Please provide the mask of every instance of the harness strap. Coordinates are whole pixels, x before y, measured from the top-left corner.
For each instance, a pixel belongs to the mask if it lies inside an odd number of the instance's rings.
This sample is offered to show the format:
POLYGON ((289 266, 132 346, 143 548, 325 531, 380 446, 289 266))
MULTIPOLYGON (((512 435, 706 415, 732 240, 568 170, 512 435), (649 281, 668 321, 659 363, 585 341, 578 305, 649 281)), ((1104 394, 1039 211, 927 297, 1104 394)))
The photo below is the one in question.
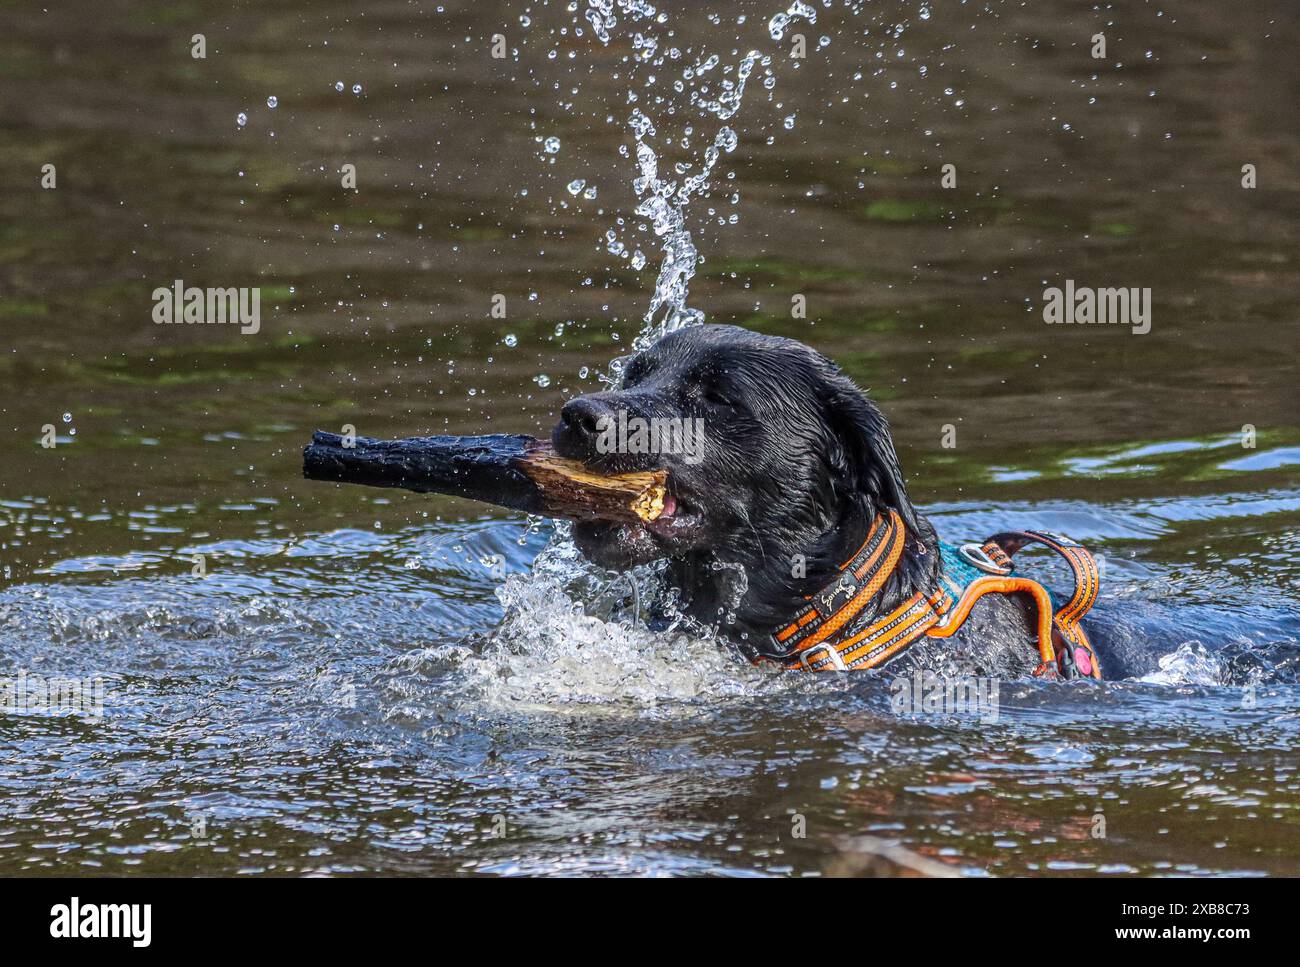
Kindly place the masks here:
POLYGON ((811 604, 791 623, 773 634, 773 641, 786 649, 781 660, 789 670, 809 671, 869 669, 881 665, 921 637, 949 638, 960 629, 978 600, 987 594, 1028 593, 1035 604, 1037 641, 1040 660, 1034 675, 1101 678, 1100 664, 1080 622, 1095 601, 1099 588, 1099 572, 1091 554, 1071 538, 1045 532, 1002 532, 988 539, 981 548, 986 559, 982 563, 978 554, 962 557, 990 575, 977 577, 962 588, 948 579, 958 597, 941 588, 932 595, 917 592, 884 617, 836 642, 835 638, 880 590, 900 559, 906 535, 900 517, 891 510, 888 517, 877 518, 861 548, 843 567, 841 579, 809 598, 811 604), (1011 576, 1013 555, 1030 542, 1041 542, 1063 556, 1071 566, 1076 586, 1067 605, 1055 612, 1049 591, 1040 583, 1027 577, 1011 576), (849 599, 836 609, 835 601, 843 594, 849 599))
POLYGON ((801 649, 787 659, 787 667, 793 670, 808 671, 870 669, 882 664, 935 626, 952 603, 951 595, 942 590, 929 597, 918 592, 906 600, 891 613, 837 644, 823 641, 801 649))
POLYGON ((1096 601, 1100 584, 1100 573, 1094 558, 1083 546, 1066 536, 1049 532, 1025 531, 1021 532, 1001 532, 988 539, 983 548, 993 557, 992 548, 1002 552, 1009 563, 1012 556, 1029 543, 1036 542, 1044 544, 1063 557, 1071 567, 1075 585, 1072 597, 1052 618, 1052 624, 1062 643, 1059 662, 1066 677, 1076 674, 1100 680, 1101 672, 1095 651, 1080 622, 1096 601))
POLYGON ((1045 588, 1037 582, 1023 577, 990 577, 978 579, 966 587, 961 597, 940 623, 926 632, 928 636, 938 638, 950 637, 958 631, 979 599, 989 593, 1004 593, 1026 592, 1032 596, 1037 607, 1037 636, 1040 657, 1044 665, 1053 663, 1056 659, 1052 643, 1053 611, 1050 596, 1045 588))
POLYGON ((809 598, 811 603, 796 617, 795 621, 775 633, 773 638, 781 650, 806 649, 826 640, 846 626, 879 591, 897 564, 903 550, 906 534, 901 518, 891 509, 886 517, 877 517, 859 551, 840 568, 842 574, 838 580, 809 598), (837 607, 836 602, 842 595, 848 600, 837 607))

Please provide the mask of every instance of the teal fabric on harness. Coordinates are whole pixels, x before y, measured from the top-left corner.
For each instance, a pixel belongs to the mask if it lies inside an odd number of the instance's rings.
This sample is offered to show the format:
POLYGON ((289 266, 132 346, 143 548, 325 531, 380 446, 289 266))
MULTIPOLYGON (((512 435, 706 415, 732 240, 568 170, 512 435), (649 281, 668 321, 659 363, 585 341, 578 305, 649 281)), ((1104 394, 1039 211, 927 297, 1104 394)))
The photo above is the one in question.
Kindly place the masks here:
POLYGON ((955 599, 959 599, 964 589, 977 579, 988 575, 960 556, 957 546, 940 540, 939 545, 944 577, 955 599))
MULTIPOLYGON (((943 568, 943 577, 955 599, 959 599, 966 588, 977 579, 989 576, 988 574, 968 562, 960 555, 958 546, 939 540, 939 546, 943 568)), ((1061 606, 1060 595, 1044 585, 1052 602, 1054 611, 1059 610, 1061 606)), ((1013 567, 1012 574, 1016 573, 1013 567)))

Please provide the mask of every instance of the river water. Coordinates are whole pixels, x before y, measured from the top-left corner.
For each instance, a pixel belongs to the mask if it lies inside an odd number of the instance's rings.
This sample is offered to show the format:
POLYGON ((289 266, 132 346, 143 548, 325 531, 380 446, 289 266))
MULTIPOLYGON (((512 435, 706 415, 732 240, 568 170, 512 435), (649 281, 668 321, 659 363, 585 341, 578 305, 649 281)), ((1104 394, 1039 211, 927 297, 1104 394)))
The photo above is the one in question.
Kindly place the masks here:
POLYGON ((1300 873, 1300 452, 1296 308, 1300 287, 1300 139, 1295 119, 1300 22, 1288 5, 832 3, 773 26, 778 3, 669 4, 639 20, 617 5, 603 41, 580 3, 351 3, 7 5, 0 13, 0 162, 10 175, 0 202, 0 424, 10 432, 0 479, 0 681, 77 679, 103 700, 81 711, 0 710, 0 873, 541 873, 819 875, 855 833, 895 840, 971 875, 1300 873), (554 527, 459 500, 302 482, 299 452, 315 427, 377 435, 548 431, 563 400, 594 388, 639 338, 697 317, 802 338, 840 362, 889 413, 913 496, 950 540, 1029 526, 1068 532, 1105 558, 1098 619, 1123 646, 1102 685, 1000 682, 998 718, 893 713, 889 674, 791 677, 734 663, 708 642, 655 636, 614 608, 628 584, 587 570, 554 527), (1042 290, 1065 283, 1152 288, 1152 331, 1043 324, 1042 290), (151 291, 179 279, 197 286, 261 286, 261 330, 153 324, 151 291), (659 180, 679 184, 710 169, 679 206, 643 208, 659 180), (1107 58, 1089 55, 1095 33, 1107 35, 1107 58))

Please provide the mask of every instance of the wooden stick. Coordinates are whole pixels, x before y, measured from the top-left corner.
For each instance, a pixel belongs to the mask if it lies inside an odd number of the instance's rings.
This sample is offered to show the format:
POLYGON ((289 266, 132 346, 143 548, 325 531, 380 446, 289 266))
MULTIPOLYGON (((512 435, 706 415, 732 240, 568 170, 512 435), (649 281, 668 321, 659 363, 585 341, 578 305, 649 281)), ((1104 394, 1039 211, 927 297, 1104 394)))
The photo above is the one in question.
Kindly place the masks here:
POLYGON ((653 521, 664 511, 667 471, 641 472, 607 476, 591 471, 579 462, 558 457, 548 443, 526 435, 440 436, 385 440, 357 437, 349 447, 341 435, 317 430, 304 453, 304 478, 461 496, 535 514, 574 520, 601 520, 619 522, 653 521))

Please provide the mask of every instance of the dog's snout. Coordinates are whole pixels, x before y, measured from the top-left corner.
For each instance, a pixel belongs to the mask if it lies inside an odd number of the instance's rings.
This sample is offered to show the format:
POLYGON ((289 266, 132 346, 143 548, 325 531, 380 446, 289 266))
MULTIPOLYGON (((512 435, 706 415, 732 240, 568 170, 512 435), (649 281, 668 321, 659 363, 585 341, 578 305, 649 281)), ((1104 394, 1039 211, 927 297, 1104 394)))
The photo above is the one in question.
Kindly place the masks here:
POLYGON ((587 397, 580 397, 568 402, 561 411, 561 421, 574 432, 586 437, 595 437, 600 433, 607 421, 613 418, 613 409, 603 402, 587 397))
POLYGON ((612 405, 599 399, 588 396, 574 399, 565 404, 561 411, 560 420, 552 435, 554 445, 562 455, 580 459, 588 459, 597 455, 597 441, 607 424, 616 417, 612 405))

